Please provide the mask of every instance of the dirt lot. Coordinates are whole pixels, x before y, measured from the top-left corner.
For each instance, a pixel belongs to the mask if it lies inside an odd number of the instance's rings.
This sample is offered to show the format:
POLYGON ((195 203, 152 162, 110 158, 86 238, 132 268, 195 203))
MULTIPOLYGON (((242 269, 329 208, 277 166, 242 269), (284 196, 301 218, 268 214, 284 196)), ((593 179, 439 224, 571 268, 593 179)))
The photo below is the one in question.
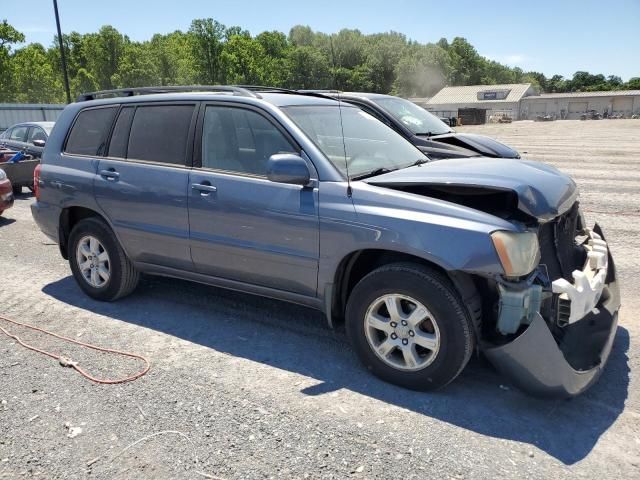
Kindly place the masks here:
MULTIPOLYGON (((527 157, 548 162, 575 176, 581 188, 583 205, 590 220, 598 218, 610 240, 621 278, 624 305, 617 337, 607 370, 598 384, 582 397, 568 401, 541 401, 528 398, 512 388, 482 361, 474 359, 455 383, 437 394, 415 393, 384 384, 362 370, 341 333, 327 330, 321 315, 304 308, 179 281, 147 278, 133 296, 114 304, 95 303, 80 293, 56 247, 37 230, 29 212, 30 196, 23 195, 0 222, 0 314, 91 343, 147 355, 153 364, 149 374, 130 384, 97 386, 51 359, 29 351, 0 334, 0 478, 97 479, 232 478, 524 478, 640 478, 640 360, 638 355, 640 294, 638 284, 640 237, 640 120, 586 121, 573 121, 466 127, 461 130, 492 135, 518 148, 527 157)), ((0 321, 0 325, 47 350, 64 353, 95 374, 112 377, 134 372, 141 364, 81 350, 0 321)))

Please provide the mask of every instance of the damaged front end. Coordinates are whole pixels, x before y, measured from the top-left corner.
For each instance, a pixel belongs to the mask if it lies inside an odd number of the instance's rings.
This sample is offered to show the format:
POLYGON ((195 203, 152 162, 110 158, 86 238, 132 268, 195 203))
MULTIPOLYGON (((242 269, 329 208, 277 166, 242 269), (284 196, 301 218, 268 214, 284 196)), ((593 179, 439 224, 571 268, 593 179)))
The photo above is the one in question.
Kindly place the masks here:
POLYGON ((498 295, 494 320, 484 327, 483 351, 494 366, 521 389, 536 396, 563 397, 578 395, 595 382, 604 368, 615 336, 620 299, 614 264, 600 228, 596 223, 593 229, 585 229, 576 204, 567 212, 553 221, 541 225, 538 232, 541 254, 540 264, 528 278, 517 280, 500 278, 495 284, 498 295))

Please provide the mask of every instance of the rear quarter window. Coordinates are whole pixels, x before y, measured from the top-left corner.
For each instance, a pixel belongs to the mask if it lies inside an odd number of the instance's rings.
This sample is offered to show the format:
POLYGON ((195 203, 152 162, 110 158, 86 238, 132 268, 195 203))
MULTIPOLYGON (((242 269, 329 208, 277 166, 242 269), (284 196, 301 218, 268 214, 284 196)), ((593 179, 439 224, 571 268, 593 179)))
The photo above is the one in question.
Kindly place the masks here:
POLYGON ((80 112, 72 128, 67 141, 65 152, 71 154, 97 156, 103 155, 110 128, 117 110, 117 106, 104 108, 90 109, 80 112))

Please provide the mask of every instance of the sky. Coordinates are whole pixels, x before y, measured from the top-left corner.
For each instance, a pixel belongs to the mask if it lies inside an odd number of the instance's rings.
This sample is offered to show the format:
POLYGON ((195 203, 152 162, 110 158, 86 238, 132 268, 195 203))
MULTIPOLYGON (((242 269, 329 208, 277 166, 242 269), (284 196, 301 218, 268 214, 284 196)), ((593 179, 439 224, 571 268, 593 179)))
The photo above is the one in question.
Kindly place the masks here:
MULTIPOLYGON (((467 0, 390 0, 347 1, 325 0, 318 2, 283 0, 256 1, 158 0, 58 0, 63 32, 77 31, 81 33, 94 32, 107 23, 137 41, 149 39, 153 34, 188 30, 191 19, 211 17, 228 26, 236 25, 248 30, 254 35, 266 30, 278 30, 286 33, 296 24, 308 25, 319 32, 334 33, 343 28, 356 28, 367 34, 394 30, 422 43, 435 42, 441 38, 465 37, 484 56, 527 71, 539 71, 548 76, 559 74, 569 78, 578 70, 621 76, 625 80, 640 76, 640 0, 537 0, 533 2, 494 0, 475 1, 467 0)), ((55 19, 51 0, 32 0, 27 4, 10 0, 0 0, 0 16, 26 35, 27 42, 39 42, 49 47, 55 33, 55 19)))

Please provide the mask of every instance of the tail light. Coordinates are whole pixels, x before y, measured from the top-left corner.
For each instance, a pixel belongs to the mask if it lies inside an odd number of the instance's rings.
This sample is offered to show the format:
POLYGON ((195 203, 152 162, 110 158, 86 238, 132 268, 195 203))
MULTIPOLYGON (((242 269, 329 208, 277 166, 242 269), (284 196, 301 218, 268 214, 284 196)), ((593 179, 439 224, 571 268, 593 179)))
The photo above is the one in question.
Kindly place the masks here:
POLYGON ((41 164, 39 164, 35 167, 33 177, 33 190, 37 201, 39 200, 40 194, 40 184, 41 164))

